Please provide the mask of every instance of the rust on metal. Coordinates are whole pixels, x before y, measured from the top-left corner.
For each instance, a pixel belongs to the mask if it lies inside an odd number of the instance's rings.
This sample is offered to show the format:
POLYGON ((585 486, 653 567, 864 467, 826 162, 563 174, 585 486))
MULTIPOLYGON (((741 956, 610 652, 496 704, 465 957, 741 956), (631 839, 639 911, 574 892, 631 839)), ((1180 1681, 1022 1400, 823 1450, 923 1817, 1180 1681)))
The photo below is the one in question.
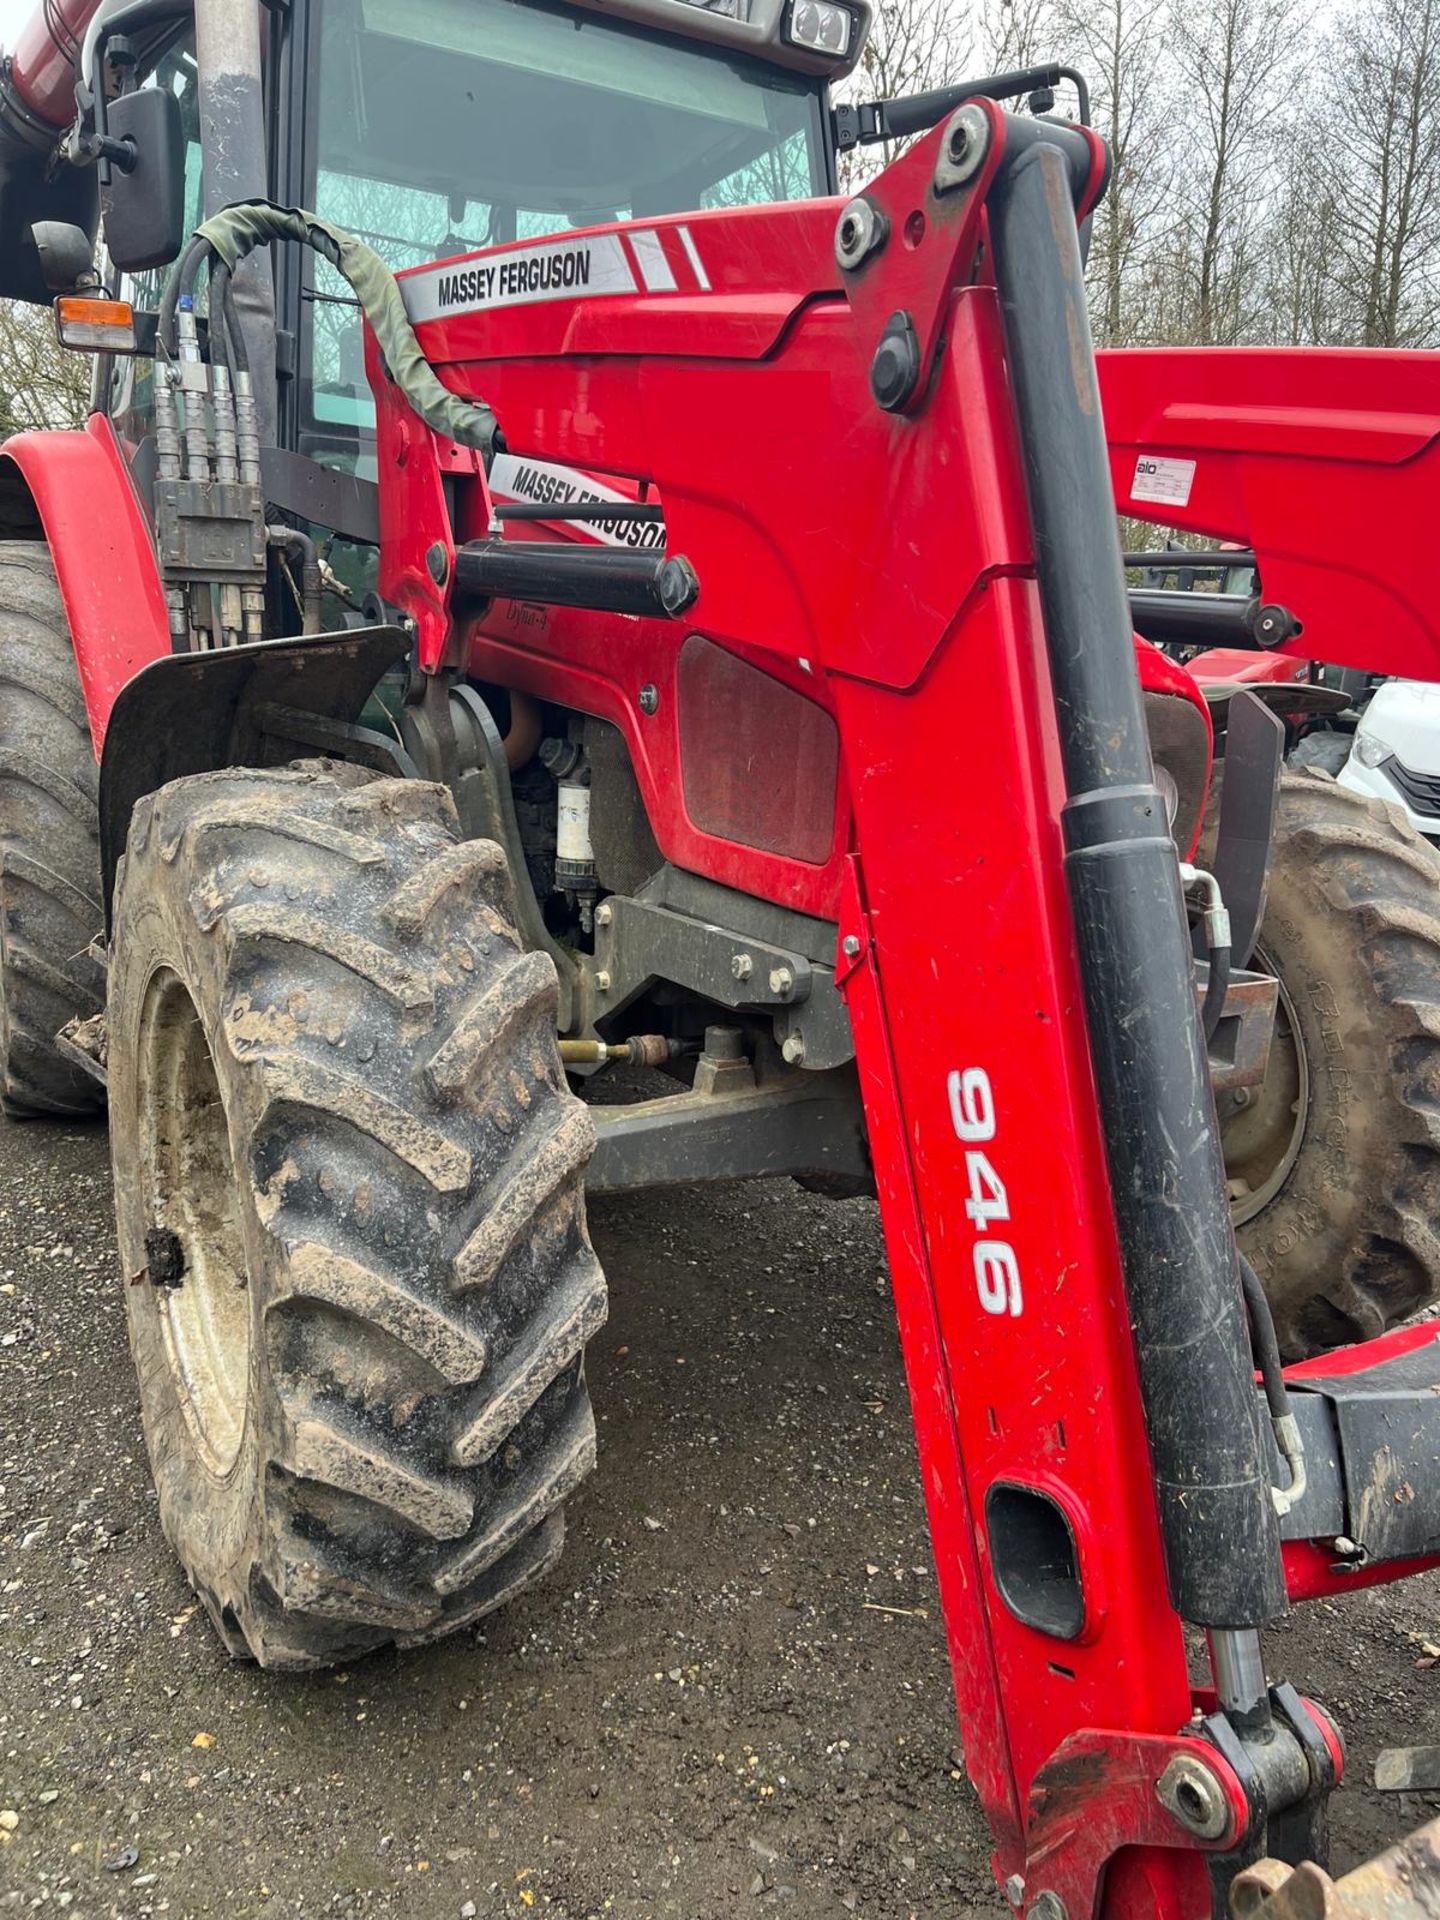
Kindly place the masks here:
POLYGON ((1412 1836, 1337 1880, 1309 1861, 1295 1869, 1275 1860, 1264 1860, 1238 1874, 1230 1890, 1231 1920, 1436 1920, 1440 1915, 1440 1819, 1417 1830, 1412 1836))

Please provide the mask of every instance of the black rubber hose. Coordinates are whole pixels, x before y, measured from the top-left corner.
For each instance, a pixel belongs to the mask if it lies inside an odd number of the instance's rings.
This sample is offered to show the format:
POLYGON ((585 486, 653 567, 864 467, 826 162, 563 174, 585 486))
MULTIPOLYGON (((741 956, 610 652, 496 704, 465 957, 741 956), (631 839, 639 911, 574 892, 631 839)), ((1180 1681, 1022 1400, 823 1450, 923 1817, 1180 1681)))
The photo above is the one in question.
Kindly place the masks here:
POLYGON ((249 373, 248 350, 240 322, 234 294, 232 270, 222 261, 218 261, 212 271, 210 287, 210 317, 211 359, 217 364, 226 364, 234 374, 249 373))
POLYGON ((1213 947, 1208 953, 1209 972, 1202 1008, 1202 1026, 1207 1046, 1213 1039, 1223 1013, 1229 984, 1231 948, 1227 945, 1213 947))
POLYGON ((158 327, 160 341, 172 360, 178 358, 178 338, 176 317, 181 294, 194 278, 204 258, 211 250, 210 242, 195 235, 184 249, 166 284, 162 298, 158 327))
POLYGON ((212 365, 230 370, 233 366, 224 317, 224 282, 229 276, 222 262, 212 261, 210 274, 208 307, 209 321, 209 352, 212 365))
POLYGON ((1278 1420, 1290 1415, 1291 1409, 1278 1342, 1268 1300, 1258 1276, 1248 1259, 1237 1250, 1237 1258, 1249 1322, 1252 1351, 1263 1382, 1268 1407, 1273 1418, 1278 1420))

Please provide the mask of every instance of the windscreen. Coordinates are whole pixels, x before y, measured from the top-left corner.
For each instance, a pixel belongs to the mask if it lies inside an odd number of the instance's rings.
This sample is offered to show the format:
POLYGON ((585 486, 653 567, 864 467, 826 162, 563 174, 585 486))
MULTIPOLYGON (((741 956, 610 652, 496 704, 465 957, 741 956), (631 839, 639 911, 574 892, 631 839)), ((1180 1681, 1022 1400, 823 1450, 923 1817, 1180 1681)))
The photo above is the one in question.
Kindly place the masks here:
MULTIPOLYGON (((823 133, 823 83, 732 52, 681 41, 578 10, 518 0, 321 0, 313 198, 314 210, 368 240, 396 269, 492 245, 632 217, 809 197, 828 191, 823 133)), ((319 262, 312 293, 310 415, 316 428, 365 426, 372 416, 363 373, 360 320, 338 275, 319 262)))

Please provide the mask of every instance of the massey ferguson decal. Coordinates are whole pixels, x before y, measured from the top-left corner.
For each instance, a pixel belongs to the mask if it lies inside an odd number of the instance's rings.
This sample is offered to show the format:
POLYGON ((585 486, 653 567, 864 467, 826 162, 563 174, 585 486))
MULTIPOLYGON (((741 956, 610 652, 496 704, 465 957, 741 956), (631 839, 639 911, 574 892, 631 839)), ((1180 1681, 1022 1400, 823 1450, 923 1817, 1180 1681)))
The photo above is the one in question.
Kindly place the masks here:
MULTIPOLYGON (((495 456, 488 477, 490 492, 498 497, 559 507, 610 502, 631 504, 629 498, 582 472, 560 464, 500 453, 495 456)), ((564 523, 569 531, 609 545, 648 549, 664 547, 665 529, 662 522, 611 521, 599 520, 564 523)))
MULTIPOLYGON (((415 324, 461 314, 560 299, 573 299, 636 292, 671 292, 681 290, 659 230, 633 227, 624 234, 608 233, 579 238, 552 238, 459 264, 448 263, 401 276, 399 282, 410 319, 415 324)), ((710 283, 688 228, 678 229, 683 258, 699 290, 708 290, 710 283)))

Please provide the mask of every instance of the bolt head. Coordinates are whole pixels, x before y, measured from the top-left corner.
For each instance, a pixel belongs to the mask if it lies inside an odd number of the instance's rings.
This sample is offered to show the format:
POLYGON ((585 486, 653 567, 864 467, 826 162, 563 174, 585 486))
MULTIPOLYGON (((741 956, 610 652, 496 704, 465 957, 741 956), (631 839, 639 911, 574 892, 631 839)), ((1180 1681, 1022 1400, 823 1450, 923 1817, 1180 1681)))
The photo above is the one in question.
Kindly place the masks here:
POLYGON ((790 968, 782 966, 771 970, 769 977, 769 989, 771 993, 780 997, 786 997, 792 992, 794 985, 794 977, 790 968))
POLYGON ((782 1056, 788 1064, 797 1065, 802 1064, 805 1057, 805 1045, 803 1035, 797 1031, 787 1035, 782 1045, 782 1056))
POLYGON ((612 982, 611 975, 607 970, 601 969, 594 974, 594 985, 598 991, 605 992, 610 989, 612 982))
POLYGON ((1013 1907, 1019 1908, 1023 1904, 1026 1882, 1020 1874, 1016 1873, 1009 1876, 1005 1882, 1004 1891, 1007 1899, 1013 1907))
POLYGON ((607 903, 602 903, 597 908, 595 914, 595 923, 600 926, 609 926, 613 919, 613 908, 607 903))
POLYGON ((1175 1755, 1165 1767, 1155 1785, 1156 1797, 1183 1828, 1202 1839, 1219 1840, 1225 1835, 1231 1823, 1230 1806, 1220 1782, 1213 1770, 1195 1755, 1186 1752, 1175 1755))
POLYGON ((738 982, 743 982, 749 980, 753 973, 753 959, 748 953, 740 953, 733 956, 731 960, 731 970, 733 978, 738 982))
POLYGON ((657 711, 659 703, 658 689, 651 683, 645 683, 638 692, 638 704, 641 712, 647 715, 652 715, 657 711))
POLYGON ((1030 1909, 1029 1920, 1068 1920, 1068 1911, 1062 1899, 1052 1891, 1047 1889, 1042 1891, 1036 1898, 1030 1909))
POLYGON ((861 943, 858 937, 852 934, 845 936, 842 942, 842 951, 848 958, 854 958, 858 956, 861 950, 861 943))
POLYGON ((883 246, 888 235, 888 225, 884 213, 862 195, 849 202, 841 212, 835 231, 834 248, 837 263, 844 271, 854 271, 883 246))

